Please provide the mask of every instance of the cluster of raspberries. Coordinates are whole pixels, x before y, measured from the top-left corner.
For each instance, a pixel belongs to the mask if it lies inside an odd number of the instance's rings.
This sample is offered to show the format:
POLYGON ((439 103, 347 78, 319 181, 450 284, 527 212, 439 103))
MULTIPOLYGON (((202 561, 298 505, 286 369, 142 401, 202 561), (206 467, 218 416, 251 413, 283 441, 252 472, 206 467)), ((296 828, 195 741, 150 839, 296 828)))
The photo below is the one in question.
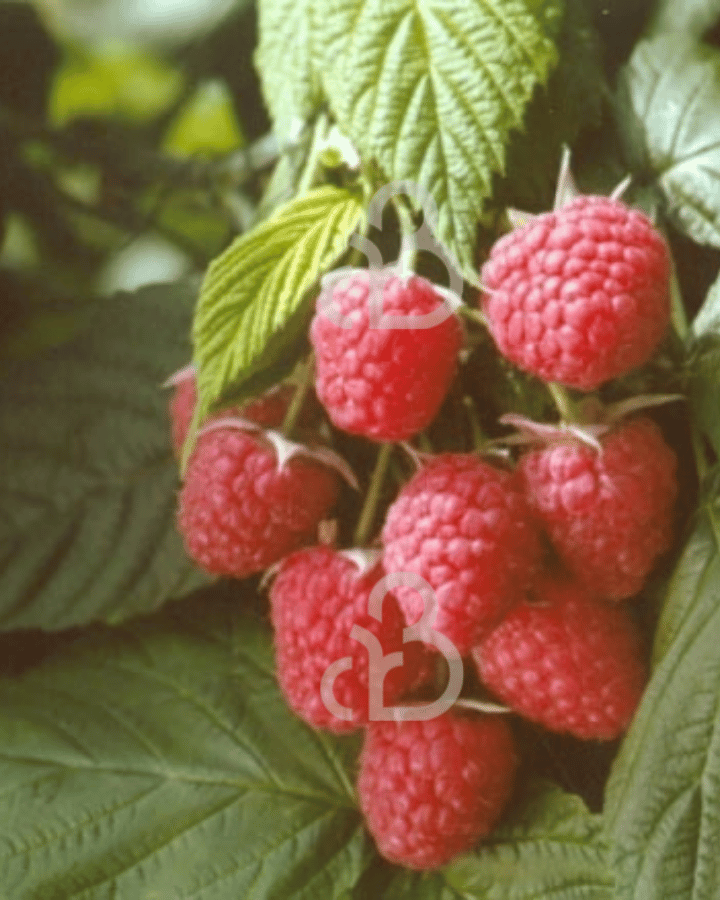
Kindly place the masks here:
MULTIPOLYGON (((476 672, 490 697, 545 728, 597 741, 617 738, 629 724, 647 681, 642 639, 624 600, 638 593, 658 558, 670 545, 677 462, 653 420, 641 414, 594 429, 592 441, 563 428, 522 451, 516 464, 488 462, 475 452, 418 456, 418 468, 390 506, 374 547, 340 550, 318 542, 318 525, 330 515, 338 491, 338 473, 319 448, 291 444, 278 432, 293 393, 282 387, 251 404, 213 416, 199 433, 180 494, 178 520, 189 554, 211 573, 241 578, 274 567, 270 598, 278 681, 290 707, 311 726, 341 733, 365 727, 357 784, 360 806, 380 851, 389 860, 416 869, 434 869, 471 847, 494 827, 511 795, 518 758, 508 717, 462 701, 429 720, 407 714, 443 682, 442 648, 449 641, 476 672), (405 628, 421 621, 428 641, 406 640, 405 628), (404 700, 403 715, 375 716, 372 709, 394 707, 404 700), (433 594, 432 610, 417 584, 418 578, 433 594)), ((541 215, 497 241, 482 271, 484 313, 498 347, 511 361, 544 379, 587 391, 645 362, 655 350, 668 323, 669 256, 664 242, 646 218, 614 198, 579 197, 552 213, 541 215)), ((340 269, 324 281, 309 334, 315 354, 315 393, 335 427, 381 442, 408 440, 432 422, 455 374, 464 332, 444 293, 422 277, 386 270, 340 269)), ((183 444, 196 398, 193 372, 189 369, 177 377, 171 409, 176 450, 183 444)), ((310 426, 321 412, 317 407, 302 414, 310 426)))

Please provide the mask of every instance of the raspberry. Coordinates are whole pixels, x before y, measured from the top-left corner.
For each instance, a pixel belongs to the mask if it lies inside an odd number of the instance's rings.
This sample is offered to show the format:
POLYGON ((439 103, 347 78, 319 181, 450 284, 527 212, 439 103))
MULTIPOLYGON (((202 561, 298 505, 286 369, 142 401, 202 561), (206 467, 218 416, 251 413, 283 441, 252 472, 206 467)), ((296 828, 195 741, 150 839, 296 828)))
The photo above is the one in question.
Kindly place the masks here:
POLYGON ((311 459, 296 455, 279 467, 275 448, 264 439, 234 427, 217 427, 200 435, 188 465, 185 480, 179 495, 178 522, 188 554, 209 572, 241 578, 264 569, 315 536, 318 524, 327 514, 337 498, 338 480, 335 472, 311 459))
POLYGON ((462 341, 462 329, 456 316, 448 315, 431 328, 404 328, 384 327, 371 318, 371 302, 375 291, 381 292, 383 314, 401 317, 420 316, 443 310, 444 298, 426 279, 416 276, 405 279, 391 270, 374 271, 358 269, 324 284, 317 302, 317 310, 310 328, 310 336, 316 355, 316 391, 333 423, 340 429, 382 441, 404 440, 425 428, 434 418, 446 394, 455 372, 458 352, 462 341), (335 317, 340 315, 350 327, 342 327, 335 317))
POLYGON ((539 580, 534 593, 535 602, 525 601, 510 612, 503 622, 473 653, 480 676, 489 689, 520 714, 554 731, 566 732, 585 739, 612 739, 620 735, 631 721, 647 679, 639 633, 625 608, 595 601, 576 582, 547 578, 539 580))
POLYGON ((488 834, 500 817, 512 791, 517 762, 513 738, 509 726, 497 716, 462 715, 451 711, 428 721, 380 722, 369 725, 361 755, 357 788, 366 823, 382 855, 392 862, 415 869, 432 869, 441 866, 488 834))
POLYGON ((387 595, 382 605, 382 623, 369 614, 368 603, 371 591, 385 574, 379 562, 363 573, 350 558, 328 547, 318 546, 296 552, 282 561, 270 592, 272 622, 275 630, 276 673, 281 689, 290 707, 310 725, 340 733, 352 730, 368 722, 369 657, 367 647, 350 635, 355 624, 367 629, 380 641, 384 655, 400 650, 404 655, 404 665, 390 670, 384 680, 384 706, 393 705, 407 689, 414 686, 428 655, 417 641, 403 645, 404 621, 393 595, 387 595), (332 693, 336 701, 352 711, 352 719, 339 718, 326 704, 321 693, 322 677, 333 662, 350 657, 352 667, 337 675, 332 686, 332 693))
MULTIPOLYGON (((281 425, 295 390, 291 385, 280 385, 258 398, 239 407, 233 407, 209 417, 207 421, 212 421, 224 416, 237 416, 270 428, 281 425)), ((179 459, 192 418, 197 399, 196 383, 194 373, 188 369, 186 374, 174 382, 174 390, 169 406, 172 430, 172 439, 175 454, 179 459)))
POLYGON ((665 241, 644 214, 612 198, 581 195, 556 211, 535 217, 530 223, 509 233, 495 244, 482 270, 482 281, 490 292, 482 299, 490 330, 501 352, 520 367, 548 381, 554 381, 587 391, 646 362, 658 345, 669 322, 669 256, 665 241))
POLYGON ((612 600, 628 598, 641 589, 658 556, 669 548, 671 540, 673 507, 677 491, 675 454, 665 442, 658 427, 650 418, 641 417, 621 425, 602 439, 602 453, 578 441, 553 445, 527 454, 521 460, 519 467, 529 499, 541 518, 555 548, 568 569, 596 596, 612 600))
MULTIPOLYGON (((490 631, 514 603, 519 601, 532 579, 541 555, 540 542, 532 514, 516 474, 494 468, 472 454, 447 454, 435 456, 407 483, 389 509, 382 533, 384 549, 383 562, 387 572, 413 572, 425 579, 434 590, 439 612, 432 628, 446 635, 462 654, 466 653, 490 631)), ((415 623, 422 613, 424 604, 418 592, 408 587, 399 587, 394 590, 409 625, 415 623)))

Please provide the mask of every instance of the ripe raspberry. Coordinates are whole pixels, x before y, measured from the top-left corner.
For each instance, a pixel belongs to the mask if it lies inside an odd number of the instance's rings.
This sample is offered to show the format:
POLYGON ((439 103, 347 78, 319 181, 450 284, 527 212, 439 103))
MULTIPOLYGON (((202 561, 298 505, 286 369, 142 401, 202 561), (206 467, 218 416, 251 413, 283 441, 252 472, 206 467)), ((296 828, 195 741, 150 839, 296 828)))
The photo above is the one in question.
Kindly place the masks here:
MULTIPOLYGON (((279 385, 258 398, 239 407, 234 407, 209 417, 207 421, 230 415, 238 416, 269 428, 281 425, 293 395, 294 389, 291 385, 279 385)), ((187 370, 185 376, 175 381, 173 394, 169 404, 172 432, 173 447, 176 457, 180 457, 187 433, 190 425, 197 400, 196 382, 193 370, 187 370)))
POLYGON ((381 642, 383 655, 402 650, 404 665, 390 670, 384 680, 384 706, 392 705, 411 687, 415 687, 418 675, 426 674, 428 653, 417 641, 403 645, 404 621, 393 595, 386 596, 382 605, 382 623, 369 613, 368 602, 372 590, 385 574, 379 562, 363 573, 356 563, 343 554, 325 546, 316 546, 293 554, 282 561, 270 592, 272 622, 275 630, 276 671, 280 687, 290 707, 310 725, 340 733, 349 731, 368 723, 370 661, 366 646, 350 635, 354 625, 367 629, 381 642), (352 667, 338 674, 332 686, 334 700, 352 711, 352 719, 342 719, 328 708, 321 692, 322 677, 333 662, 350 657, 352 667))
POLYGON ((473 653, 480 676, 489 689, 521 715, 554 731, 566 732, 585 739, 612 739, 620 735, 630 722, 642 694, 646 679, 640 636, 626 609, 594 600, 575 582, 546 578, 539 581, 534 592, 535 602, 524 602, 511 611, 502 623, 473 653))
POLYGON ((382 855, 392 862, 415 869, 433 869, 445 864, 458 854, 468 850, 495 826, 512 792, 517 762, 513 738, 509 726, 497 716, 467 716, 452 711, 428 721, 380 722, 369 725, 361 755, 357 788, 366 823, 382 855))
MULTIPOLYGON (((532 514, 516 475, 490 466, 472 454, 447 454, 435 456, 407 483, 389 509, 382 534, 384 548, 383 563, 387 572, 413 572, 425 579, 434 590, 439 610, 433 628, 444 634, 454 643, 461 655, 466 653, 492 629, 515 602, 519 601, 534 576, 541 554, 540 542, 532 514)), ((418 592, 407 586, 394 589, 409 625, 420 619, 424 604, 418 592)))
POLYGON ((311 459, 296 455, 279 467, 275 448, 261 437, 233 427, 217 427, 200 435, 188 465, 184 483, 179 495, 178 522, 188 554, 209 572, 241 578, 264 569, 315 536, 318 524, 326 515, 337 498, 338 480, 335 472, 311 459))
POLYGON ((650 418, 640 417, 618 427, 601 440, 602 453, 578 441, 552 445, 523 456, 519 468, 529 500, 541 518, 559 555, 569 570, 597 597, 614 600, 630 597, 641 589, 658 556, 669 548, 671 540, 673 507, 677 491, 675 454, 665 442, 658 427, 650 418))
POLYGON ((498 240, 482 270, 482 282, 491 292, 482 299, 490 330, 501 352, 519 366, 547 381, 554 381, 587 391, 646 362, 658 345, 669 322, 669 256, 665 242, 644 214, 612 198, 581 195, 556 211, 539 216, 498 240))
POLYGON ((389 327, 375 321, 372 301, 376 291, 381 293, 383 315, 402 317, 427 315, 445 309, 442 295, 424 278, 413 276, 406 280, 391 270, 375 271, 358 269, 324 285, 317 302, 317 310, 310 329, 310 336, 316 355, 316 391, 333 423, 343 430, 382 441, 404 440, 425 428, 436 415, 455 373, 457 356, 462 340, 462 331, 457 316, 450 314, 431 328, 389 327), (341 316, 350 327, 342 327, 337 316, 341 316))

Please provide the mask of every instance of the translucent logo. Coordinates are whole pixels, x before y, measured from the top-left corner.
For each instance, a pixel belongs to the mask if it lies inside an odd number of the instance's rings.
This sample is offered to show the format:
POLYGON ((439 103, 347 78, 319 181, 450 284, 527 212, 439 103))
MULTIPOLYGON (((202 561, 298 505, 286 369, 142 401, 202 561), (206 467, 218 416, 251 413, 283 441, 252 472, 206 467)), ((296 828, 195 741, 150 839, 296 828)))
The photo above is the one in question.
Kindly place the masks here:
MULTIPOLYGON (((463 279, 457 259, 436 237, 438 221, 438 212, 434 199, 426 189, 414 181, 405 180, 391 182, 379 190, 374 196, 368 208, 368 224, 381 231, 383 211, 391 198, 401 195, 407 195, 423 212, 423 223, 414 234, 403 238, 411 241, 415 249, 431 253, 441 260, 447 269, 449 277, 449 288, 432 285, 443 301, 434 311, 421 315, 394 315, 385 313, 382 287, 376 281, 372 283, 368 303, 369 327, 375 329, 423 329, 435 327, 451 316, 462 303, 463 279)), ((344 314, 335 302, 331 288, 353 270, 339 269, 331 272, 322 279, 323 288, 318 301, 317 311, 341 328, 351 328, 354 323, 353 317, 344 314)), ((385 269, 381 252, 375 243, 365 236, 353 233, 349 240, 349 245, 363 253, 367 257, 370 271, 385 269)))
MULTIPOLYGON (((371 631, 354 623, 349 636, 364 645, 368 652, 368 681, 369 687, 368 708, 370 721, 387 721, 398 720, 415 721, 432 719, 449 710, 459 697, 463 682, 463 663, 457 648, 446 636, 434 630, 438 609, 437 599, 431 586, 418 574, 407 572, 388 573, 376 583, 368 599, 368 613, 382 622, 382 604, 389 591, 400 586, 417 591, 423 600, 423 612, 418 622, 403 630, 403 643, 418 640, 435 647, 447 660, 449 672, 448 683, 443 693, 437 700, 425 705, 384 706, 383 686, 387 673, 403 664, 404 652, 398 651, 384 655, 380 641, 371 631)), ((352 668, 352 657, 344 657, 332 663, 324 673, 321 682, 321 698, 327 710, 336 717, 346 721, 353 718, 353 711, 338 702, 334 693, 334 684, 340 674, 352 668)))

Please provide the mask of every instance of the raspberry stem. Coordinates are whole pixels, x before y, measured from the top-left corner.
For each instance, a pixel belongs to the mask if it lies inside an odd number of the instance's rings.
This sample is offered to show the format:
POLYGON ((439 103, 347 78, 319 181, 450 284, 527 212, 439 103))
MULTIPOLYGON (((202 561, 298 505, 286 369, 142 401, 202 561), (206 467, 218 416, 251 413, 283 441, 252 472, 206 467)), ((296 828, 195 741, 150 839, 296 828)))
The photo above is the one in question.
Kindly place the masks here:
POLYGON ((306 193, 313 187, 318 171, 320 158, 323 151, 329 127, 327 115, 323 113, 319 116, 314 129, 311 144, 306 162, 297 189, 297 197, 306 193))
POLYGON ((487 444, 487 438, 482 430, 476 408, 472 397, 468 395, 463 395, 462 402, 465 408, 472 435, 473 449, 480 452, 487 444))
POLYGON ((580 424, 580 420, 575 405, 564 387, 556 382, 548 382, 547 387, 552 397, 558 411, 563 422, 580 424))
POLYGON ((376 515, 382 488, 393 448, 393 443, 381 443, 366 497, 362 508, 353 539, 354 546, 361 547, 366 543, 371 533, 376 515))
POLYGON ((302 373, 284 418, 281 429, 284 436, 289 439, 300 415, 303 405, 313 378, 314 368, 314 356, 311 352, 307 359, 303 365, 302 373))
POLYGON ((404 276, 414 273, 418 249, 416 241, 416 231, 411 212, 403 202, 396 200, 395 207, 400 224, 401 242, 398 260, 398 269, 404 276))

